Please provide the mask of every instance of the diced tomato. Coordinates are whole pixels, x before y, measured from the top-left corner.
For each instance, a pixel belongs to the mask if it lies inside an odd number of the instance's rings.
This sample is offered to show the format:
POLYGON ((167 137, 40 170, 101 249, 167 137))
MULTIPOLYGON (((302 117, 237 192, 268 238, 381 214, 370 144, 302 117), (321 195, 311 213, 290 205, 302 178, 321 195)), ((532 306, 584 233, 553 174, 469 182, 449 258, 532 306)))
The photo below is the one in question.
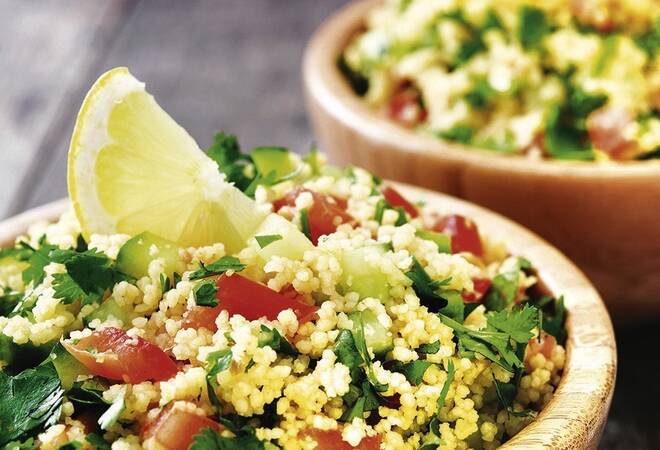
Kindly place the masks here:
POLYGON ((483 249, 478 229, 476 225, 472 220, 460 215, 449 215, 439 219, 432 228, 435 231, 445 233, 451 236, 452 253, 469 252, 477 256, 483 256, 483 249))
POLYGON ((112 380, 117 380, 129 383, 139 383, 147 380, 160 381, 168 379, 175 375, 177 371, 177 366, 160 347, 147 341, 140 337, 131 337, 123 330, 111 327, 95 331, 89 336, 74 342, 62 341, 67 351, 86 367, 92 374, 112 380))
POLYGON ((628 112, 620 108, 610 107, 606 107, 597 110, 590 114, 587 120, 587 127, 590 140, 595 148, 606 153, 612 158, 618 160, 629 159, 634 156, 637 150, 637 145, 635 141, 625 136, 625 131, 633 120, 628 112))
POLYGON ((492 284, 491 280, 487 278, 475 278, 471 281, 473 281, 474 288, 473 292, 463 292, 462 296, 465 303, 481 303, 484 297, 490 288, 492 284))
POLYGON ((254 320, 264 317, 270 320, 276 320, 279 313, 287 309, 292 309, 298 318, 300 323, 304 323, 310 320, 318 310, 317 306, 307 304, 302 300, 302 296, 293 297, 279 293, 263 285, 236 274, 229 276, 220 276, 216 282, 218 305, 214 307, 197 306, 187 313, 183 323, 183 328, 195 328, 204 327, 212 331, 217 331, 215 320, 222 310, 227 310, 230 316, 239 314, 249 320, 254 320))
POLYGON ((389 118, 401 125, 408 128, 412 128, 426 120, 427 116, 427 110, 422 106, 421 96, 418 90, 413 87, 408 83, 403 83, 399 89, 398 92, 394 93, 387 107, 387 114, 389 118))
POLYGON ((378 450, 380 447, 381 439, 380 435, 369 437, 364 437, 356 448, 352 446, 347 442, 342 439, 341 430, 321 430, 313 428, 309 428, 300 432, 300 438, 309 437, 318 443, 314 450, 353 450, 357 449, 364 450, 378 450))
POLYGON ((531 358, 540 353, 543 354, 546 359, 550 359, 552 352, 557 345, 555 337, 542 331, 540 336, 540 340, 535 338, 529 340, 525 358, 525 366, 528 373, 532 371, 532 368, 529 362, 531 358))
POLYGON ((346 212, 347 205, 345 200, 329 195, 320 194, 300 187, 289 192, 282 198, 273 203, 274 211, 278 211, 284 206, 295 207, 295 201, 299 194, 303 192, 311 192, 313 199, 313 203, 308 212, 309 228, 311 240, 314 245, 317 245, 320 236, 330 234, 336 231, 338 225, 335 218, 340 218, 339 223, 350 223, 354 221, 353 217, 346 212))
POLYGON ((160 445, 169 450, 187 450, 193 442, 194 436, 208 427, 217 432, 221 430, 220 424, 206 417, 188 411, 167 407, 153 420, 147 423, 142 431, 142 435, 143 439, 153 438, 160 445))
POLYGON ((417 208, 409 202, 397 191, 393 187, 389 186, 382 187, 382 192, 384 196, 386 201, 393 207, 403 207, 406 212, 413 218, 419 217, 419 214, 417 208))

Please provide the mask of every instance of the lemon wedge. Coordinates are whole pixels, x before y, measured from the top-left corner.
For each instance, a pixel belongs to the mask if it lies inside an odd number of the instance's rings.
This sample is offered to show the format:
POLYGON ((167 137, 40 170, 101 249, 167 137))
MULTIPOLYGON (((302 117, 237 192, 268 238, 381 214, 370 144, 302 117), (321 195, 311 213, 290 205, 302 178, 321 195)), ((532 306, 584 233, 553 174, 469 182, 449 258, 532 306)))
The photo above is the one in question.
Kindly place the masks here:
POLYGON ((99 78, 85 97, 77 118, 68 155, 68 190, 85 238, 95 233, 102 234, 124 233, 134 235, 147 231, 175 242, 181 246, 199 246, 222 242, 230 254, 239 251, 264 219, 265 214, 258 212, 255 202, 225 180, 214 161, 205 155, 191 136, 166 113, 146 90, 144 84, 131 75, 125 67, 109 70, 99 78))

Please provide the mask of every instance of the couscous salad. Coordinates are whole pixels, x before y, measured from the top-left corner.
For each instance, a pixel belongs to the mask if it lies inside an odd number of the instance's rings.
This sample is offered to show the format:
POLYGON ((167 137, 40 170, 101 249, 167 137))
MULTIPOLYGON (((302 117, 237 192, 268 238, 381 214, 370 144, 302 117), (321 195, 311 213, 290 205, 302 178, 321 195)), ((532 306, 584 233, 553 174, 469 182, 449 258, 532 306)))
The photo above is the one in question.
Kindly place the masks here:
POLYGON ((126 70, 117 68, 103 76, 90 91, 78 117, 69 158, 69 188, 73 207, 54 223, 36 223, 10 247, 0 251, 0 449, 194 449, 494 449, 525 427, 554 395, 565 361, 564 301, 544 295, 530 261, 507 252, 506 243, 493 242, 468 218, 447 212, 432 211, 361 169, 330 167, 315 150, 302 158, 279 147, 260 147, 242 155, 236 137, 219 133, 205 155, 126 70))
POLYGON ((496 1, 430 0, 386 0, 366 16, 365 29, 353 36, 340 61, 340 67, 346 73, 354 88, 374 108, 398 123, 428 135, 493 151, 548 158, 588 160, 632 160, 660 158, 660 5, 657 0, 562 0, 538 2, 527 0, 496 1))

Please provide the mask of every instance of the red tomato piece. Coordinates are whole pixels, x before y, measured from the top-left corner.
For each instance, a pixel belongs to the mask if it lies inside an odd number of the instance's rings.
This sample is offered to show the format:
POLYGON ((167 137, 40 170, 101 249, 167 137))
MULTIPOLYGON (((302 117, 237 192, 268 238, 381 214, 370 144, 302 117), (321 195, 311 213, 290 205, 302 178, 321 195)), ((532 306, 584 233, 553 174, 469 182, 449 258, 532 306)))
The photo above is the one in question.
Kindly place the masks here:
POLYGON ((330 234, 336 231, 338 224, 335 218, 340 217, 339 223, 350 223, 354 221, 353 217, 346 212, 347 205, 345 200, 333 196, 316 193, 307 189, 298 187, 273 203, 274 210, 279 211, 283 206, 295 207, 295 201, 299 194, 303 192, 310 192, 313 197, 313 203, 308 212, 309 230, 312 243, 317 246, 319 236, 330 234))
POLYGON ((165 448, 169 450, 187 450, 194 440, 194 436, 202 431, 206 428, 210 428, 217 432, 221 430, 220 424, 206 417, 198 415, 194 413, 170 407, 167 407, 152 421, 146 424, 142 432, 143 439, 152 438, 165 448))
POLYGON ((318 443, 314 450, 352 450, 356 449, 365 450, 378 450, 380 447, 381 439, 380 435, 363 438, 358 446, 354 447, 342 439, 341 430, 321 430, 313 428, 309 428, 304 430, 300 433, 301 437, 309 437, 318 443))
POLYGON ((460 215, 449 215, 439 219, 432 228, 435 231, 445 233, 451 236, 452 253, 469 252, 477 256, 483 256, 483 249, 478 229, 476 225, 472 220, 460 215))
POLYGON ((419 214, 417 208, 409 202, 397 191, 392 187, 386 186, 382 188, 382 193, 384 196, 386 201, 393 207, 403 207, 406 212, 413 218, 419 217, 419 214))
POLYGON ((630 139, 625 136, 625 131, 633 120, 629 113, 621 108, 609 107, 599 109, 590 114, 587 120, 587 127, 590 140, 595 148, 606 153, 612 158, 618 160, 629 159, 634 156, 637 150, 637 145, 635 141, 630 139))
POLYGON ((427 116, 427 110, 422 106, 421 96, 418 90, 405 82, 397 93, 393 95, 387 107, 387 114, 389 118, 401 125, 408 128, 412 128, 426 120, 427 116))
POLYGON ((218 305, 214 307, 197 306, 187 313, 184 323, 184 328, 195 328, 204 327, 212 331, 217 331, 215 320, 222 310, 227 310, 230 316, 239 314, 249 320, 254 320, 264 317, 270 320, 276 320, 279 312, 288 309, 292 309, 298 318, 300 323, 304 323, 310 320, 318 310, 317 306, 308 304, 302 301, 302 296, 293 297, 279 293, 263 285, 236 274, 229 276, 222 276, 216 281, 218 305))
POLYGON ((532 368, 529 362, 533 357, 539 353, 543 354, 546 359, 550 359, 552 352, 557 345, 556 337, 542 331, 539 339, 533 338, 529 340, 525 358, 525 366, 528 373, 532 372, 532 368))
POLYGON ((481 303, 484 297, 490 288, 492 284, 491 280, 486 278, 474 278, 473 280, 474 288, 473 292, 463 292, 462 296, 465 303, 481 303))
POLYGON ((123 330, 113 327, 95 331, 90 336, 83 338, 76 342, 63 341, 64 348, 95 375, 112 380, 123 381, 127 383, 139 383, 147 380, 160 381, 168 379, 175 375, 177 371, 177 366, 160 347, 147 341, 140 337, 131 337, 123 330))

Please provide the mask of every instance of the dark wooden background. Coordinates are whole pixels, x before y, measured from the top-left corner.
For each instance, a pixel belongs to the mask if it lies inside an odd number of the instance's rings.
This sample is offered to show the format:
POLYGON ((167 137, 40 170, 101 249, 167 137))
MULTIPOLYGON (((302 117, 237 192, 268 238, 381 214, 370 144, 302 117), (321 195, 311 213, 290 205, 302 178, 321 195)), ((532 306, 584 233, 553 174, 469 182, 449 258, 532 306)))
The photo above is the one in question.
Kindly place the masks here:
MULTIPOLYGON (((165 109, 195 137, 203 148, 209 144, 215 131, 222 130, 238 134, 245 147, 266 144, 282 145, 304 152, 313 140, 302 102, 300 67, 305 43, 317 25, 348 0, 96 0, 0 0, 0 219, 66 195, 66 154, 75 116, 85 93, 99 74, 112 67, 124 65, 143 81, 165 109)), ((660 358, 655 347, 659 341, 660 321, 618 328, 619 372, 616 392, 601 449, 660 449, 660 431, 658 405, 660 398, 660 358)))

